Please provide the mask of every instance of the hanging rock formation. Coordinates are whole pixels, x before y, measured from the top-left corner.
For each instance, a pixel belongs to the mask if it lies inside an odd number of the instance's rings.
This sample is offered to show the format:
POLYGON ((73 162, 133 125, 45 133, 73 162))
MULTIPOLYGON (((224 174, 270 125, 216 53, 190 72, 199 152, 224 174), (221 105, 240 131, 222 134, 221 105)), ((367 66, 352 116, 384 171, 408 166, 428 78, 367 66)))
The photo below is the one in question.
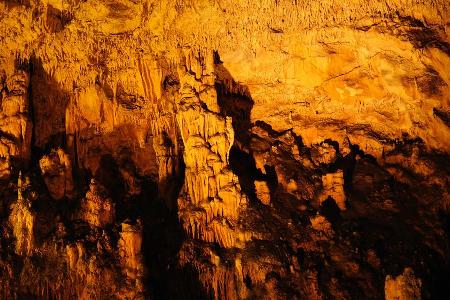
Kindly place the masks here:
POLYGON ((0 299, 446 299, 450 272, 449 238, 450 234, 449 158, 450 148, 450 6, 447 0, 370 1, 366 0, 216 0, 141 0, 67 0, 8 0, 0 1, 0 299))
POLYGON ((30 161, 32 123, 30 119, 28 94, 29 80, 29 76, 27 72, 16 68, 13 69, 13 73, 2 78, 3 84, 1 96, 0 125, 0 178, 5 179, 9 179, 13 168, 13 162, 17 161, 18 167, 24 166, 30 161))
POLYGON ((186 56, 182 56, 183 60, 178 71, 178 75, 180 79, 180 98, 177 102, 177 122, 184 146, 183 158, 186 167, 185 172, 185 182, 178 203, 178 207, 181 221, 185 230, 190 236, 204 241, 216 243, 225 248, 238 247, 242 246, 248 236, 238 227, 239 211, 245 209, 247 199, 241 192, 237 176, 232 172, 229 166, 229 152, 234 140, 234 133, 231 122, 231 118, 220 115, 215 86, 214 61, 212 53, 205 55, 196 51, 189 51, 186 56))

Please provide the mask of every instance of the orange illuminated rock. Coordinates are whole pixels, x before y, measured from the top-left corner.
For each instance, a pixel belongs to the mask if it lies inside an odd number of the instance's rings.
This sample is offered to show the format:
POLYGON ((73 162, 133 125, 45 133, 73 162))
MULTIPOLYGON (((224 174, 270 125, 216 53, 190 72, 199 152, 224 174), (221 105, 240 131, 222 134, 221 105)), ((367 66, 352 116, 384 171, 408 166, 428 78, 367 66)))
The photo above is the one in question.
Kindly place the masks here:
POLYGON ((72 168, 70 160, 68 156, 61 148, 57 150, 53 150, 50 154, 43 157, 39 162, 40 167, 44 180, 51 195, 54 199, 58 200, 64 197, 72 197, 74 187, 73 184, 72 172, 72 168))
POLYGON ((333 163, 336 159, 336 149, 331 145, 327 143, 322 143, 318 145, 315 145, 313 148, 312 158, 315 163, 318 164, 322 163, 327 164, 333 163))
POLYGON ((258 198, 263 204, 268 205, 270 204, 270 190, 267 184, 267 182, 263 181, 255 181, 255 184, 256 194, 258 198))
POLYGON ((328 197, 332 197, 335 201, 338 206, 341 210, 346 210, 346 198, 344 190, 344 183, 343 172, 340 170, 334 173, 329 173, 322 176, 323 190, 319 195, 319 203, 324 202, 328 197))
POLYGON ((310 219, 311 225, 314 230, 321 232, 331 237, 333 235, 333 231, 331 223, 323 216, 319 215, 316 215, 310 219))
POLYGON ((31 255, 34 249, 34 230, 36 219, 36 214, 31 207, 31 199, 26 196, 26 191, 29 187, 29 178, 24 179, 20 173, 18 183, 18 193, 16 202, 11 206, 11 213, 9 217, 9 223, 12 228, 13 235, 15 239, 15 250, 18 255, 27 256, 31 255))
POLYGON ((234 140, 234 132, 231 122, 231 118, 221 116, 218 111, 216 91, 214 85, 215 81, 213 53, 204 53, 200 51, 192 50, 182 54, 178 75, 180 79, 180 97, 177 101, 177 120, 184 146, 184 162, 186 166, 184 192, 178 200, 180 218, 187 233, 192 237, 211 242, 217 242, 224 247, 242 246, 246 235, 241 233, 239 228, 234 225, 239 217, 239 211, 244 209, 247 201, 245 195, 241 194, 238 180, 229 167, 229 152, 234 140), (205 99, 199 96, 200 92, 206 93, 205 99))
POLYGON ((2 88, 0 100, 0 176, 4 179, 8 179, 10 175, 11 163, 11 157, 26 164, 29 161, 31 152, 31 142, 32 124, 30 119, 28 94, 29 84, 29 74, 21 70, 15 70, 13 74, 7 76, 2 88))
POLYGON ((9 179, 11 172, 11 166, 10 157, 8 156, 6 157, 4 157, 0 158, 0 180, 2 180, 9 179))
POLYGON ((385 296, 386 300, 392 300, 396 299, 401 300, 416 300, 422 299, 421 292, 422 281, 415 276, 413 270, 410 268, 405 268, 403 273, 396 277, 393 277, 389 275, 386 277, 385 286, 385 296))
POLYGON ((382 1, 360 0, 215 0, 141 0, 9 0, 0 2, 0 299, 383 299, 445 299, 450 263, 449 221, 450 101, 450 7, 447 0, 382 1))
POLYGON ((115 219, 115 206, 114 204, 107 194, 107 191, 98 182, 93 179, 90 184, 89 190, 86 194, 86 196, 82 199, 79 214, 80 218, 88 223, 93 226, 102 227, 113 223, 115 219))
POLYGON ((141 248, 142 248, 142 228, 139 222, 135 225, 131 225, 126 223, 121 224, 122 230, 121 228, 119 243, 119 254, 121 258, 127 277, 134 279, 136 279, 143 276, 143 268, 141 248))

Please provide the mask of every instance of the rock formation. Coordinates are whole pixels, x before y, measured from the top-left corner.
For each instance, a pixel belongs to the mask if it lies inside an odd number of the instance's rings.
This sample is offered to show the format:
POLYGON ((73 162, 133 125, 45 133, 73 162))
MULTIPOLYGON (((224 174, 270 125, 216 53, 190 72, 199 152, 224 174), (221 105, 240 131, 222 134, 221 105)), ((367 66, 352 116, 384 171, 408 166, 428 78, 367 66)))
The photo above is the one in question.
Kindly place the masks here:
POLYGON ((29 182, 24 182, 21 173, 19 176, 17 200, 11 207, 11 212, 9 216, 9 223, 16 241, 15 242, 15 251, 18 255, 29 256, 34 249, 34 227, 36 219, 36 215, 31 208, 32 203, 30 198, 24 195, 29 187, 29 182))
POLYGON ((450 201, 449 190, 450 116, 450 6, 447 0, 370 1, 366 0, 323 1, 291 0, 197 0, 106 0, 8 0, 0 2, 0 299, 445 299, 450 278, 450 201))
POLYGON ((184 147, 183 157, 185 165, 185 180, 178 203, 179 215, 185 231, 193 238, 213 243, 217 243, 222 247, 228 248, 237 247, 245 243, 246 235, 238 226, 239 213, 246 208, 246 196, 242 195, 237 177, 229 167, 229 152, 234 140, 234 134, 231 117, 221 116, 215 87, 214 58, 212 53, 206 55, 195 51, 189 51, 182 59, 178 73, 180 80, 180 88, 179 97, 176 101, 177 106, 176 117, 184 147))
POLYGON ((93 179, 92 179, 89 187, 89 191, 87 192, 85 197, 81 200, 79 214, 79 218, 86 222, 92 226, 100 227, 104 227, 110 224, 114 223, 115 217, 115 209, 114 204, 107 194, 104 188, 100 185, 93 179))
POLYGON ((0 161, 1 179, 9 179, 11 174, 13 161, 17 161, 19 166, 25 164, 30 160, 31 148, 31 141, 32 123, 30 119, 28 94, 29 76, 26 71, 15 69, 12 74, 4 78, 1 96, 0 127, 1 136, 0 139, 0 161))
POLYGON ((389 275, 386 277, 385 290, 385 296, 387 300, 394 299, 421 299, 421 280, 416 278, 412 269, 408 268, 405 268, 404 272, 400 275, 395 278, 389 275))
POLYGON ((64 197, 72 197, 74 190, 72 174, 72 169, 71 162, 68 156, 62 149, 57 149, 59 150, 54 151, 40 159, 39 164, 41 171, 43 177, 50 194, 53 199, 58 200, 64 197))

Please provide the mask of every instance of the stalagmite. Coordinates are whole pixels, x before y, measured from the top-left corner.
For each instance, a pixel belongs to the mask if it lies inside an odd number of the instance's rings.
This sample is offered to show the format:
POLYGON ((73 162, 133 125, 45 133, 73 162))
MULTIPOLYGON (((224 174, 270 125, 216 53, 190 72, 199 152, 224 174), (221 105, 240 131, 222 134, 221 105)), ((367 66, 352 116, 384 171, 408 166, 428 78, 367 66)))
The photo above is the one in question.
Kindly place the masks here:
POLYGON ((71 162, 67 154, 61 149, 57 149, 55 152, 54 150, 49 154, 40 159, 39 163, 42 175, 52 197, 57 200, 61 199, 65 196, 69 198, 73 197, 74 188, 73 184, 72 171, 72 167, 71 162))
POLYGON ((447 299, 450 269, 450 198, 449 194, 450 146, 450 8, 448 0, 257 0, 106 0, 0 0, 0 299, 208 299, 221 300, 258 299, 447 299))
POLYGON ((16 201, 11 208, 11 213, 9 217, 9 223, 12 228, 14 239, 15 237, 15 250, 18 255, 24 256, 28 256, 32 254, 34 247, 34 228, 36 219, 36 215, 31 208, 32 204, 30 199, 27 194, 27 190, 29 187, 29 178, 24 179, 20 173, 18 181, 18 192, 16 201))
POLYGON ((178 75, 180 79, 180 98, 177 102, 177 119, 184 145, 184 162, 186 166, 184 188, 186 192, 178 200, 180 219, 187 233, 194 238, 210 242, 216 242, 220 245, 227 248, 237 246, 236 238, 240 229, 229 225, 236 222, 239 216, 239 211, 245 209, 247 200, 245 195, 241 194, 237 178, 228 167, 230 148, 234 141, 234 135, 230 119, 219 114, 215 86, 214 63, 212 53, 204 53, 198 50, 193 49, 182 52, 182 62, 178 70, 178 75), (203 102, 201 97, 197 96, 202 91, 207 91, 208 97, 208 103, 203 102))
POLYGON ((115 219, 115 208, 114 204, 107 194, 107 192, 103 186, 102 186, 94 180, 92 180, 89 186, 89 190, 86 194, 85 198, 81 199, 81 205, 79 213, 80 218, 88 223, 93 226, 102 227, 113 223, 115 219))
POLYGON ((417 300, 422 299, 421 292, 422 281, 415 277, 413 270, 410 268, 405 268, 402 274, 396 277, 393 277, 389 275, 386 277, 385 286, 385 296, 386 300, 391 300, 395 299, 402 300, 417 300))

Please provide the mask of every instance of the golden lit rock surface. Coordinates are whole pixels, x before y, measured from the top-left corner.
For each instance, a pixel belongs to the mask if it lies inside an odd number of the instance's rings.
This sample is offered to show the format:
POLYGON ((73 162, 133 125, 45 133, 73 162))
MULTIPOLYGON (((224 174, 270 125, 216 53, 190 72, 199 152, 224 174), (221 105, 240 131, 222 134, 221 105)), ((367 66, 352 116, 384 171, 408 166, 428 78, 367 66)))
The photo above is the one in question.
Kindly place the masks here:
POLYGON ((421 280, 416 278, 412 269, 410 268, 405 268, 404 272, 398 276, 393 278, 389 274, 386 278, 385 289, 385 296, 386 300, 397 299, 401 300, 405 299, 421 299, 421 280))
POLYGON ((450 278, 449 238, 450 234, 449 169, 450 155, 450 4, 445 0, 326 0, 215 0, 104 0, 4 0, 0 6, 0 299, 445 299, 450 278))
POLYGON ((15 250, 18 255, 29 256, 34 249, 34 228, 36 216, 31 210, 31 202, 29 198, 24 195, 29 184, 29 182, 23 182, 23 179, 20 173, 19 178, 17 199, 11 208, 11 212, 9 218, 9 223, 12 228, 12 232, 16 240, 15 246, 15 250))
POLYGON ((85 198, 82 199, 80 205, 80 210, 79 214, 81 219, 82 219, 92 226, 103 227, 114 222, 115 216, 115 209, 114 204, 110 198, 109 198, 105 189, 94 180, 92 179, 89 186, 89 190, 86 194, 85 198))
POLYGON ((65 196, 71 197, 74 189, 73 183, 72 172, 72 168, 70 160, 68 156, 62 149, 57 149, 59 150, 54 151, 40 159, 39 164, 41 171, 43 177, 50 194, 54 199, 58 200, 65 196))
POLYGON ((256 196, 263 204, 268 205, 270 204, 270 189, 265 181, 255 181, 256 196))
POLYGON ((345 210, 346 208, 345 202, 346 198, 344 188, 344 182, 343 173, 341 170, 335 173, 329 173, 322 176, 323 191, 319 194, 319 202, 322 204, 329 197, 333 198, 340 210, 345 210))

